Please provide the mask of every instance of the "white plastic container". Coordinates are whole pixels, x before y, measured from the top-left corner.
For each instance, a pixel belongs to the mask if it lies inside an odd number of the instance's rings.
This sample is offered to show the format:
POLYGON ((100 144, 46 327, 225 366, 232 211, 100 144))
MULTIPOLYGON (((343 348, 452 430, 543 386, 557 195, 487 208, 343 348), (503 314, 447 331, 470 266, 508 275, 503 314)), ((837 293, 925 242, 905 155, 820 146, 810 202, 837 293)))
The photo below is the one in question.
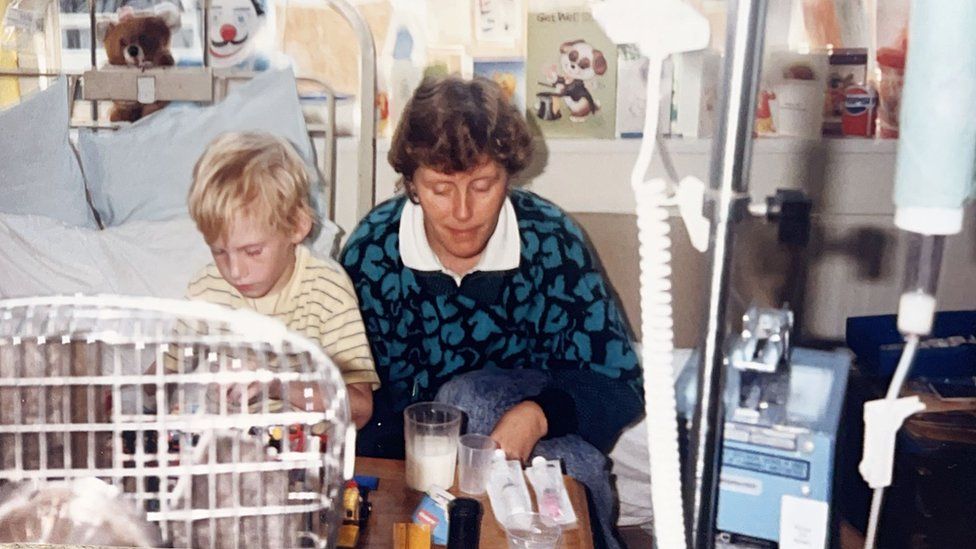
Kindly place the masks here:
POLYGON ((819 80, 785 80, 779 84, 773 87, 774 99, 770 100, 770 108, 774 125, 779 135, 813 138, 821 137, 823 122, 824 88, 819 80))

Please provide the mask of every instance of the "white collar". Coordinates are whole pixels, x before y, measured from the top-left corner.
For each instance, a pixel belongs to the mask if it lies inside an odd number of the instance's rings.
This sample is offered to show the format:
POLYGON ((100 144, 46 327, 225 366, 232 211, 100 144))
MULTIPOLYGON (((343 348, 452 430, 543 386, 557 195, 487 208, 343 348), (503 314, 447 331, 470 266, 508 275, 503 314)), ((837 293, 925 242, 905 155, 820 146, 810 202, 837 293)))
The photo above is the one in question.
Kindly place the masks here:
MULTIPOLYGON (((401 214, 399 230, 399 250, 404 266, 419 271, 437 271, 450 275, 459 286, 464 274, 453 273, 445 267, 430 246, 424 226, 423 208, 407 199, 401 214)), ((510 199, 506 197, 495 228, 477 264, 470 272, 481 271, 500 271, 518 268, 521 256, 521 244, 517 218, 510 199)))

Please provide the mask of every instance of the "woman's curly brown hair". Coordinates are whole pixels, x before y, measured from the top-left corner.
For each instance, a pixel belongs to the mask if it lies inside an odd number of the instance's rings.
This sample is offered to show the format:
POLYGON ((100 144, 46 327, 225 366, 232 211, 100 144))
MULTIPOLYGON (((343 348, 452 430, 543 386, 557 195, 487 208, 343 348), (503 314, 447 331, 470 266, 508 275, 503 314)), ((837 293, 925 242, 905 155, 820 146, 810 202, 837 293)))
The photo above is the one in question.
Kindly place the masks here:
POLYGON ((439 78, 426 78, 406 105, 392 141, 388 159, 394 170, 403 177, 402 183, 409 184, 417 168, 423 166, 442 173, 464 172, 479 166, 487 156, 504 167, 509 176, 515 175, 528 165, 532 154, 532 139, 523 116, 511 102, 507 100, 497 83, 479 76, 469 81, 454 76, 439 78))

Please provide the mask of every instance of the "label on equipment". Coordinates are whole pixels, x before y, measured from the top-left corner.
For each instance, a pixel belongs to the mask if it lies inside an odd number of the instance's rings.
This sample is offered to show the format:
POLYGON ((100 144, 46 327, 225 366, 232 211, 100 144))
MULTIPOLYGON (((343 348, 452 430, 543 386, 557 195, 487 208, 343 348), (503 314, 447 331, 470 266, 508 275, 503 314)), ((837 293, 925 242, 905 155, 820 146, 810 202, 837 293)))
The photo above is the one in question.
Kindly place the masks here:
POLYGON ((759 479, 751 478, 746 476, 731 474, 723 472, 720 478, 720 489, 736 492, 752 496, 758 496, 762 494, 763 487, 762 483, 759 479))
POLYGON ((779 548, 784 549, 827 549, 827 531, 829 519, 829 505, 823 501, 806 498, 784 495, 781 500, 779 548))
POLYGON ((809 480, 810 474, 810 464, 806 461, 749 450, 728 447, 723 449, 722 456, 723 465, 726 466, 804 481, 809 480))

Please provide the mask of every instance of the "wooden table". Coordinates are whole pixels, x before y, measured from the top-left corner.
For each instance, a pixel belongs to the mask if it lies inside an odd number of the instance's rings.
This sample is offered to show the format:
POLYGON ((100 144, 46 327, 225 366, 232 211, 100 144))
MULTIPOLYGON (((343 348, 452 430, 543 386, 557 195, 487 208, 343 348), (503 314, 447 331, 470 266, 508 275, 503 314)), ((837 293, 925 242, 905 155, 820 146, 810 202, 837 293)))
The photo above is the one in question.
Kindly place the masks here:
MULTIPOLYGON (((405 465, 403 461, 356 457, 355 474, 374 476, 380 478, 378 488, 369 494, 372 510, 367 527, 360 540, 359 546, 363 548, 393 548, 393 524, 399 522, 410 522, 413 512, 422 499, 422 493, 408 488, 405 483, 405 465)), ((568 493, 578 520, 575 528, 563 532, 559 547, 567 549, 592 549, 593 544, 584 488, 571 477, 564 477, 568 493)), ((495 519, 488 499, 486 495, 475 497, 482 503, 483 511, 480 541, 480 549, 507 549, 507 542, 504 531, 495 519)), ((455 495, 460 495, 456 485, 449 491, 455 495)))

